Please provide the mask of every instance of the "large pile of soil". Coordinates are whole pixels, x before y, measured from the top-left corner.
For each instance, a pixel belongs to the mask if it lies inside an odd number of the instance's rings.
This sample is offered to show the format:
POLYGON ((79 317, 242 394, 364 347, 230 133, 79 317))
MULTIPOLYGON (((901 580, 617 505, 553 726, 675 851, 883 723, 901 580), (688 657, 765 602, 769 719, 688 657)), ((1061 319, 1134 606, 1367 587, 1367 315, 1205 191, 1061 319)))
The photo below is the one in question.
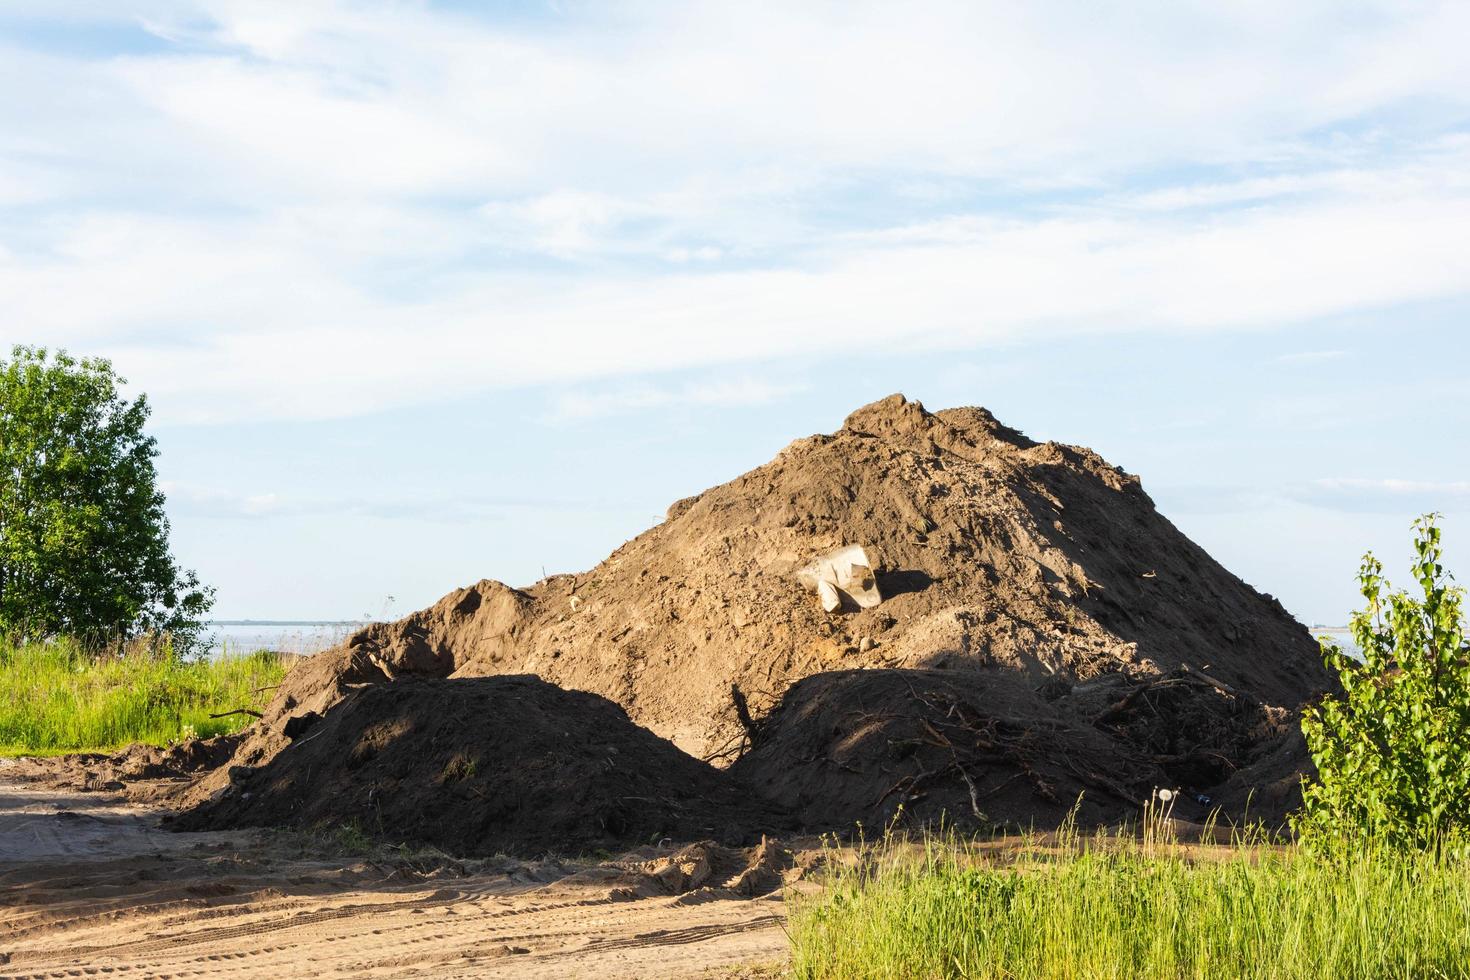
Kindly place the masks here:
POLYGON ((313 724, 294 731, 296 741, 261 768, 234 768, 229 787, 176 821, 181 829, 274 825, 323 830, 349 826, 394 840, 432 844, 456 855, 516 854, 521 856, 652 843, 664 838, 742 843, 764 831, 788 829, 738 778, 691 757, 646 730, 633 725, 619 706, 596 695, 563 690, 531 676, 507 676, 459 680, 412 680, 358 689, 313 724))
MULTIPOLYGON (((931 801, 961 801, 965 813, 1048 819, 1087 786, 1100 818, 1120 815, 1154 784, 1175 783, 1208 796, 1223 792, 1274 752, 1270 778, 1280 784, 1302 753, 1278 745, 1283 718, 1328 684, 1313 639, 1278 604, 1229 573, 1158 513, 1137 479, 1085 449, 1032 441, 977 407, 931 412, 896 395, 853 412, 839 432, 795 441, 764 466, 670 507, 667 518, 584 574, 554 576, 523 590, 484 580, 398 622, 371 626, 293 672, 235 754, 235 765, 264 766, 289 743, 284 727, 295 717, 327 710, 355 690, 400 679, 534 674, 563 687, 600 694, 622 706, 632 720, 694 755, 728 762, 751 748, 740 769, 817 824, 869 819, 903 792, 892 784, 912 775, 931 801), (849 543, 866 546, 885 600, 874 609, 829 613, 794 579, 797 570, 823 552, 849 543), (903 676, 928 678, 942 670, 977 747, 961 747, 934 718, 955 721, 948 701, 912 701, 903 676), (969 806, 972 752, 999 752, 989 764, 995 779, 1016 777, 984 804, 969 806), (886 706, 897 734, 876 741, 852 740, 871 696, 886 706), (835 764, 869 774, 822 809, 800 801, 822 798, 835 764), (929 738, 908 762, 934 774, 891 768, 887 744, 929 738), (855 669, 916 672, 884 679, 839 680, 855 669), (794 720, 821 716, 828 731, 794 720), (857 761, 850 746, 872 744, 857 761)), ((193 785, 184 799, 200 801, 230 784, 224 768, 193 785)))
MULTIPOLYGON (((369 627, 317 664, 323 675, 372 672, 470 676, 522 671, 617 700, 639 722, 699 755, 739 732, 728 692, 737 683, 758 709, 771 705, 793 681, 820 671, 858 667, 1002 668, 1034 677, 1081 681, 1109 671, 1147 678, 1189 664, 1273 704, 1292 706, 1326 686, 1315 642, 1279 605, 1230 574, 1159 514, 1137 480, 1086 449, 1031 441, 976 408, 929 412, 895 395, 855 412, 837 434, 797 440, 766 465, 671 507, 666 521, 629 542, 588 573, 551 577, 523 591, 485 580, 397 623, 369 627), (794 581, 795 571, 818 553, 848 543, 864 544, 880 564, 879 585, 888 600, 873 610, 830 616, 794 581)), ((295 686, 322 690, 318 677, 295 686)))

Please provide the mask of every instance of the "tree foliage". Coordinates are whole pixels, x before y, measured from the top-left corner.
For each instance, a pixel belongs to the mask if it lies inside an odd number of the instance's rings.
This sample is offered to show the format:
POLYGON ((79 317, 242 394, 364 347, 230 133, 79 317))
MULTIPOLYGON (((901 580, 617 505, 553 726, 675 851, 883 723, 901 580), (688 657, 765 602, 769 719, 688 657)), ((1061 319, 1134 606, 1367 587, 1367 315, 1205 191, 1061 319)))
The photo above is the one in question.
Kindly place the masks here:
POLYGON ((1324 842, 1371 838, 1396 846, 1437 849, 1470 833, 1470 656, 1462 611, 1464 590, 1454 586, 1442 563, 1441 534, 1434 514, 1416 520, 1412 571, 1423 597, 1391 591, 1380 562, 1370 553, 1364 557, 1358 581, 1368 605, 1352 617, 1352 634, 1363 658, 1360 663, 1334 644, 1324 643, 1324 656, 1341 681, 1342 696, 1327 698, 1304 712, 1302 726, 1320 778, 1306 787, 1299 828, 1308 838, 1324 842))
POLYGON ((36 348, 15 347, 10 362, 0 360, 0 632, 21 640, 69 634, 95 646, 115 645, 142 634, 169 638, 178 650, 196 643, 214 591, 201 586, 194 572, 178 568, 168 550, 169 524, 155 474, 156 443, 143 429, 150 412, 145 395, 129 403, 118 393, 123 382, 104 359, 81 359, 36 348))

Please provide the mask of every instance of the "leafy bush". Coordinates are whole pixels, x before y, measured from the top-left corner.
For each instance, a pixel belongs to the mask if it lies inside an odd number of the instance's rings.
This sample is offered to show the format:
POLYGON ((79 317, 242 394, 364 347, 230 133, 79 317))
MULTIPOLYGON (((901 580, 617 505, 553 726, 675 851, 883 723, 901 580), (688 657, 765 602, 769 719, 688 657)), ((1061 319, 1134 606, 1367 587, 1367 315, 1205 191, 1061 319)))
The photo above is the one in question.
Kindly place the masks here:
POLYGON ((168 549, 169 526, 155 472, 156 442, 143 431, 150 410, 145 395, 129 403, 119 393, 123 383, 105 359, 78 359, 37 348, 14 347, 10 361, 0 360, 0 634, 23 641, 70 634, 92 648, 117 647, 141 634, 164 639, 182 652, 196 645, 213 593, 173 560, 168 549))
POLYGON ((1320 777, 1304 789, 1304 807, 1296 829, 1319 846, 1370 838, 1397 847, 1438 850, 1470 833, 1470 658, 1462 613, 1463 589, 1452 586, 1442 563, 1441 535, 1434 514, 1416 520, 1413 571, 1424 597, 1391 591, 1380 562, 1370 553, 1364 557, 1358 581, 1368 605, 1352 617, 1352 634, 1362 656, 1361 663, 1324 641, 1324 656, 1341 681, 1342 696, 1330 696, 1304 712, 1302 726, 1320 777))

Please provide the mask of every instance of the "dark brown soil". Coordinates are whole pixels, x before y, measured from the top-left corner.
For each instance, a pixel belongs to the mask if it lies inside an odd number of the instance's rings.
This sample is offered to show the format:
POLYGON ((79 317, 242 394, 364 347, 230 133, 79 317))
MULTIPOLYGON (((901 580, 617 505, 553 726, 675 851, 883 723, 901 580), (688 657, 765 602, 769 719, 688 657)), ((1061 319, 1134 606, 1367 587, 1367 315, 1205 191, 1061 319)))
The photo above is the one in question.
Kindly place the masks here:
MULTIPOLYGON (((282 752, 346 756, 362 735, 335 705, 384 698, 404 680, 528 674, 620 704, 630 720, 696 756, 735 766, 814 827, 883 821, 902 798, 909 814, 984 817, 993 822, 1052 823, 1085 791, 1083 819, 1130 816, 1155 785, 1237 802, 1258 787, 1283 808, 1306 761, 1299 742, 1285 738, 1300 703, 1329 686, 1313 640, 1278 604, 1229 573, 1158 513, 1137 479, 1084 448, 1032 441, 977 407, 939 411, 893 396, 853 412, 839 432, 796 440, 766 465, 670 507, 667 518, 584 574, 553 576, 523 590, 483 580, 395 623, 373 625, 295 669, 230 760, 190 784, 177 799, 186 805, 233 792, 232 771, 270 767, 282 752), (866 547, 885 600, 874 609, 828 614, 794 576, 813 557, 848 543, 866 547)), ((310 818, 337 821, 362 814, 371 781, 355 768, 310 818)), ((417 836, 448 817, 405 803, 401 823, 384 823, 385 832, 417 836)), ((664 777, 633 765, 614 774, 630 786, 664 777)), ((423 772, 394 779, 435 781, 439 762, 425 762, 423 772)), ((529 759, 545 754, 533 740, 512 743, 529 759)), ((203 823, 232 811, 217 803, 200 812, 203 823)), ((550 739, 554 724, 526 734, 550 739)), ((578 706, 547 694, 547 705, 578 706)))
POLYGON ((667 742, 632 724, 619 706, 596 695, 563 690, 529 675, 457 680, 405 680, 355 691, 261 768, 231 767, 229 786, 175 822, 181 830, 271 825, 324 830, 347 826, 392 841, 433 845, 457 855, 566 853, 650 843, 666 838, 744 843, 785 826, 735 778, 686 755, 667 742))
MULTIPOLYGON (((859 820, 868 829, 939 823, 995 829, 1054 828, 1075 806, 1082 827, 1135 820, 1155 787, 1183 790, 1176 816, 1201 821, 1218 804, 1210 794, 1276 746, 1281 714, 1185 674, 1139 684, 1118 673, 1085 683, 1033 686, 1025 678, 1001 673, 919 670, 867 670, 814 675, 793 685, 774 711, 753 725, 752 746, 730 769, 777 804, 794 811, 804 829, 847 831, 859 820)), ((1256 800, 1253 813, 1274 821, 1283 813, 1273 801, 1256 800)), ((1231 800, 1221 815, 1229 821, 1244 818, 1244 801, 1231 800)))
POLYGON ((1103 734, 1076 721, 1039 696, 1023 678, 1009 675, 922 670, 872 670, 817 674, 794 684, 775 710, 757 725, 752 746, 730 769, 772 800, 793 810, 807 829, 846 831, 860 820, 871 835, 894 824, 931 824, 943 819, 959 825, 1056 825, 1082 796, 1081 821, 1095 825, 1137 808, 1153 772, 1103 734))

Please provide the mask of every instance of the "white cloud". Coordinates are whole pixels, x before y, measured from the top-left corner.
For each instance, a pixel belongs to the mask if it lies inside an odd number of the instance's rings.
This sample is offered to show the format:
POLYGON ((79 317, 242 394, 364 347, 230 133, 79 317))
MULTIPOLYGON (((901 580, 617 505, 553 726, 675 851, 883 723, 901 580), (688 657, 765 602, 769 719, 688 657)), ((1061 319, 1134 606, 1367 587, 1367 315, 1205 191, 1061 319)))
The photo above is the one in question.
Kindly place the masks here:
POLYGON ((1288 488, 1281 494, 1286 499, 1324 509, 1355 513, 1369 513, 1415 515, 1433 511, 1461 512, 1470 502, 1470 482, 1457 480, 1440 481, 1393 478, 1324 478, 1288 488))
POLYGON ((267 516, 282 511, 284 507, 284 502, 279 494, 271 493, 247 496, 242 502, 242 512, 249 516, 267 516))
POLYGON ((1433 511, 1462 514, 1470 503, 1470 481, 1409 480, 1398 478, 1322 478, 1314 480, 1278 485, 1263 484, 1241 485, 1168 484, 1151 486, 1150 491, 1160 502, 1161 508, 1171 513, 1214 514, 1276 511, 1289 507, 1309 506, 1320 511, 1362 514, 1369 513, 1411 516, 1433 511))
MULTIPOLYGON (((324 417, 362 413, 498 387, 576 383, 674 369, 739 365, 770 359, 985 344, 1025 335, 1058 338, 1085 331, 1263 329, 1320 316, 1467 293, 1470 277, 1470 140, 1449 130, 1470 106, 1470 67, 1458 41, 1470 32, 1470 6, 1362 7, 1346 18, 1335 3, 1177 5, 1140 15, 1133 8, 982 4, 647 5, 572 8, 500 27, 418 3, 154 2, 145 20, 164 50, 101 59, 0 48, 0 137, 0 305, 16 338, 111 355, 169 420, 324 417), (1142 174, 1208 172, 1158 188, 1142 174)), ((707 390, 620 388, 568 397, 566 416, 696 402, 707 390)), ((725 398, 759 397, 737 380, 725 398)))
POLYGON ((634 412, 692 406, 743 406, 768 404, 808 389, 806 385, 794 383, 775 383, 755 378, 739 378, 673 386, 637 385, 617 387, 611 390, 566 392, 556 398, 551 418, 553 422, 576 421, 634 412))
POLYGON ((1352 310, 1463 293, 1470 282, 1470 194, 1419 195, 1387 203, 1371 197, 1258 208, 1195 220, 1074 214, 1038 220, 971 218, 919 225, 796 251, 784 265, 676 273, 622 268, 566 273, 439 270, 432 256, 470 247, 474 234, 457 219, 419 225, 399 212, 333 229, 329 216, 297 211, 261 219, 164 221, 133 215, 94 216, 58 233, 48 254, 0 258, 0 305, 43 340, 113 357, 170 420, 350 415, 486 389, 563 382, 797 356, 868 353, 1123 329, 1164 331, 1261 328, 1352 310), (420 280, 396 270, 392 249, 418 240, 433 276, 420 280))
POLYGON ((1325 492, 1344 492, 1348 493, 1365 492, 1399 495, 1441 495, 1447 497, 1461 497, 1470 496, 1470 481, 1421 481, 1392 478, 1366 479, 1360 478, 1327 478, 1316 481, 1315 486, 1325 492))
MULTIPOLYGON (((16 91, 29 93, 5 114, 68 156, 95 161, 95 178, 136 187, 141 178, 130 158, 154 145, 205 165, 188 176, 220 190, 232 179, 250 200, 353 195, 538 194, 557 188, 624 193, 704 181, 704 190, 775 168, 789 187, 839 171, 891 171, 1065 185, 1159 165, 1290 160, 1314 155, 1308 135, 1414 99, 1431 118, 1462 119, 1470 78, 1459 41, 1470 31, 1470 8, 1454 3, 1362 7, 1352 19, 1327 0, 1274 6, 1181 3, 1143 15, 1130 5, 934 3, 921 12, 884 4, 580 6, 539 26, 496 25, 412 3, 212 2, 159 4, 146 22, 179 50, 88 62, 7 52, 16 91)), ((1352 143, 1331 148, 1334 159, 1352 151, 1352 143)))
POLYGON ((511 246, 531 249, 560 257, 572 257, 604 248, 605 239, 615 224, 636 213, 627 203, 607 195, 574 191, 558 191, 523 202, 486 204, 479 211, 495 228, 493 236, 511 246))
POLYGON ((598 497, 594 499, 558 498, 539 495, 534 498, 413 493, 342 496, 295 496, 276 492, 246 493, 217 486, 166 480, 159 486, 166 495, 171 515, 192 519, 252 520, 352 515, 359 517, 446 522, 496 520, 533 513, 572 511, 585 512, 621 512, 635 509, 640 505, 598 497))
MULTIPOLYGON (((1099 5, 1083 13, 1070 4, 930 3, 923 12, 882 4, 741 5, 648 4, 625 8, 578 7, 550 28, 494 27, 412 3, 304 4, 239 0, 208 3, 210 51, 183 58, 131 58, 117 66, 119 77, 144 101, 260 168, 311 183, 316 194, 362 189, 411 190, 427 180, 457 185, 533 180, 538 188, 601 164, 610 185, 711 167, 733 173, 773 154, 826 166, 897 167, 1011 177, 1036 170, 1110 172, 1139 163, 1256 158, 1264 151, 1299 153, 1301 135, 1410 98, 1439 98, 1452 119, 1470 84, 1459 41, 1470 29, 1470 11, 1458 3, 1365 7, 1352 19, 1326 0, 1286 6, 1182 4, 1143 15, 1129 5, 1099 5)), ((183 5, 181 20, 199 16, 183 5)))

